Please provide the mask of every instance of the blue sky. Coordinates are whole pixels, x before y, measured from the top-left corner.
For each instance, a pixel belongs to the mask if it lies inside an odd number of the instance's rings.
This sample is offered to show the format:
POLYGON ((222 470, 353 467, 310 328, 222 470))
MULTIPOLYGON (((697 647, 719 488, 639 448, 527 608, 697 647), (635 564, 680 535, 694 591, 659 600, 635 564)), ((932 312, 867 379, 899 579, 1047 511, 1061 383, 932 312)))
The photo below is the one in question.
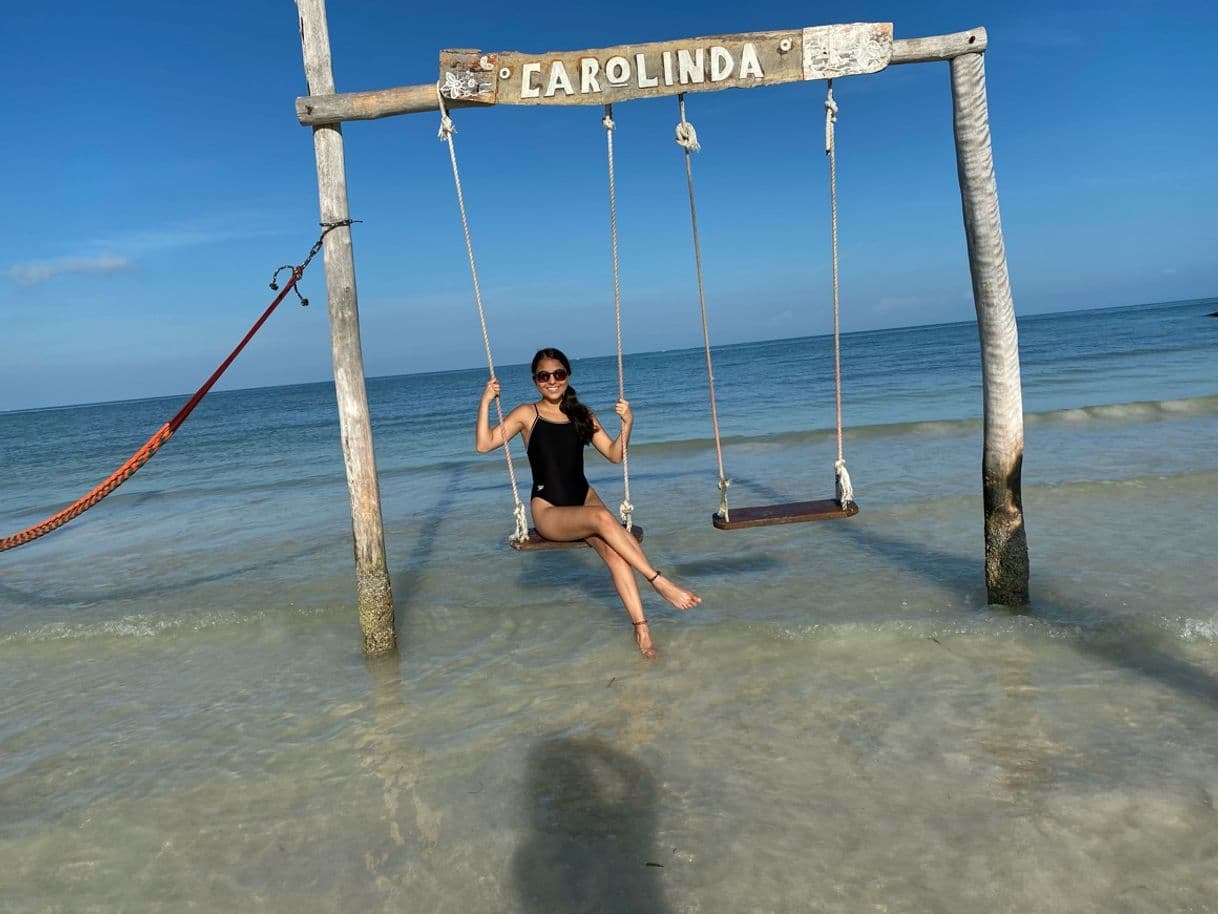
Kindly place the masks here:
MULTIPOLYGON (((311 134, 294 119, 294 99, 305 91, 295 7, 290 1, 67 3, 10 5, 4 14, 10 117, 0 160, 8 180, 0 268, 0 410, 189 393, 208 375, 266 305, 272 268, 302 259, 317 234, 318 204, 311 134)), ((350 91, 432 82, 442 47, 545 51, 853 21, 892 21, 897 39, 983 27, 996 169, 1017 314, 1218 295, 1218 104, 1208 48, 1218 34, 1218 16, 1210 3, 892 3, 699 2, 495 5, 427 11, 398 0, 331 0, 329 20, 337 88, 350 91)), ((458 147, 497 363, 523 362, 538 345, 560 345, 576 356, 610 354, 614 348, 603 134, 599 108, 504 109, 456 112, 458 147)), ((704 146, 695 163, 712 335, 720 343, 821 333, 831 328, 826 165, 821 151, 823 83, 690 96, 688 113, 704 146)), ((973 312, 956 177, 947 64, 922 64, 836 82, 843 325, 845 331, 971 319, 973 312)), ((482 365, 482 348, 445 149, 436 139, 436 114, 348 124, 344 129, 358 284, 366 369, 373 376, 482 365)), ((669 97, 615 108, 625 348, 642 351, 702 345, 681 153, 672 140, 677 104, 669 97)), ((323 273, 318 262, 301 285, 315 307, 284 305, 220 384, 232 388, 325 380, 331 375, 323 273)))

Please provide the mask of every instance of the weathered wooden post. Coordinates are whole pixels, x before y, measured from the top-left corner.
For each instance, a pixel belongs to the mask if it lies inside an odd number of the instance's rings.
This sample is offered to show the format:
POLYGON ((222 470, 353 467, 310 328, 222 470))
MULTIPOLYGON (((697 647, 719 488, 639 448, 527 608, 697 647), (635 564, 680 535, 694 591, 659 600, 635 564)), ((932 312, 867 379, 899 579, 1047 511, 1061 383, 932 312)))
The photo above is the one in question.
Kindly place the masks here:
POLYGON ((1021 494, 1021 474, 1024 440, 1018 337, 1001 226, 989 126, 983 54, 978 51, 952 57, 950 62, 956 149, 965 228, 981 346, 984 399, 983 490, 985 522, 985 571, 988 599, 991 604, 1022 605, 1028 602, 1029 564, 1021 494))
MULTIPOLYGON (((351 503, 359 618, 365 652, 373 656, 396 648, 394 610, 385 550, 379 491, 363 368, 350 226, 343 226, 326 234, 323 248, 332 341, 332 356, 342 443, 351 503)), ((349 219, 341 123, 314 126, 313 132, 322 223, 337 223, 349 219)), ((297 0, 306 79, 310 95, 332 95, 335 89, 324 0, 297 0)))

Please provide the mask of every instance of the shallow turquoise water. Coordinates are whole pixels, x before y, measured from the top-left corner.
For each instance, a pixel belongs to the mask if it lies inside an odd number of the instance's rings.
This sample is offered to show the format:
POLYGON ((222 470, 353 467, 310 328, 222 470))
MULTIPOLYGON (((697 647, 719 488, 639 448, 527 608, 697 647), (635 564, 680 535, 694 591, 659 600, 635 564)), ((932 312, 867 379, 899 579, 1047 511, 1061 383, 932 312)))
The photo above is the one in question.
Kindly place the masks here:
MULTIPOLYGON (((699 590, 705 603, 684 616, 648 600, 661 660, 641 662, 605 574, 589 551, 519 556, 502 545, 513 520, 502 458, 471 453, 472 412, 484 376, 477 370, 371 382, 389 557, 403 646, 396 659, 367 663, 358 652, 345 484, 330 391, 324 385, 217 394, 129 484, 66 529, 0 557, 0 896, 11 911, 337 910, 450 911, 1211 911, 1218 891, 1218 588, 1210 571, 1218 503, 1218 321, 1201 318, 1213 302, 1032 317, 1021 322, 1027 419, 1024 491, 1034 602, 1024 614, 985 606, 979 478, 981 426, 974 326, 960 325, 847 336, 846 453, 863 512, 851 521, 722 534, 707 522, 718 501, 699 352, 649 354, 628 359, 628 390, 640 422, 631 461, 633 499, 655 564, 699 590)), ((830 495, 834 441, 824 338, 726 347, 716 365, 733 503, 830 495)), ((178 407, 175 399, 0 415, 0 521, 6 533, 42 519, 102 478, 178 407)), ((616 388, 611 359, 576 362, 580 395, 606 413, 616 388)), ((588 464, 607 503, 621 497, 616 467, 588 464)))

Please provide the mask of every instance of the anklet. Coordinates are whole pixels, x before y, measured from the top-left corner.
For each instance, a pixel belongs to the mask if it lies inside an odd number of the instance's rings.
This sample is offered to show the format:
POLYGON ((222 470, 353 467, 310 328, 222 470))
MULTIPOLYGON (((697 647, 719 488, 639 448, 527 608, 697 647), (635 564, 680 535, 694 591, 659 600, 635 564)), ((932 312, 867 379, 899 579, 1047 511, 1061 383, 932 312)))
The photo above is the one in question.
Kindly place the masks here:
POLYGON ((635 627, 648 624, 648 620, 644 619, 632 622, 632 625, 635 627))
POLYGON ((654 575, 646 579, 648 583, 653 583, 661 575, 661 571, 657 570, 654 575))

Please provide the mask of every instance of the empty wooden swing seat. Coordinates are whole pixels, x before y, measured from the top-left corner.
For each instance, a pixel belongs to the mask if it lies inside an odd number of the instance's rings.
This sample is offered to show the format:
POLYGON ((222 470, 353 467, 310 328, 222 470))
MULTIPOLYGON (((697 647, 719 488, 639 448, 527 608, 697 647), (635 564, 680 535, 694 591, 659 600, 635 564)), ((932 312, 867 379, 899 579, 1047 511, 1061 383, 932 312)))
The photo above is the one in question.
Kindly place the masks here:
MULTIPOLYGON (((551 541, 541 536, 535 528, 529 528, 527 541, 515 542, 509 540, 509 545, 519 551, 528 551, 590 547, 586 540, 562 541, 551 541)), ((637 541, 641 543, 643 539, 643 528, 635 524, 630 531, 637 541)))
POLYGON ((729 520, 725 520, 718 512, 711 516, 715 527, 722 530, 728 530, 825 520, 848 518, 858 513, 858 504, 853 502, 844 507, 835 499, 825 499, 755 507, 732 508, 729 512, 729 520))

